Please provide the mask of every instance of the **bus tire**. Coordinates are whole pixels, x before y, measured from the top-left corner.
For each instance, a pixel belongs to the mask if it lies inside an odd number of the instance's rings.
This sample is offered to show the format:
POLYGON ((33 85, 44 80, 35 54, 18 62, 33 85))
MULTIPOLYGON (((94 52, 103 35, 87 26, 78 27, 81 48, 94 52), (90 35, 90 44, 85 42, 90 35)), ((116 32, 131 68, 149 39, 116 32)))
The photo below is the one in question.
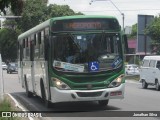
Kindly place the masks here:
POLYGON ((52 105, 50 101, 47 100, 45 91, 43 81, 41 78, 41 84, 40 82, 41 88, 41 94, 43 102, 46 108, 51 108, 52 105))
POLYGON ((159 91, 160 90, 160 86, 158 80, 156 80, 155 83, 156 90, 159 91))
POLYGON ((143 89, 147 89, 148 85, 145 80, 142 80, 142 87, 143 89))
POLYGON ((23 78, 25 78, 24 82, 25 80, 25 86, 27 98, 28 96, 29 98, 33 96, 33 93, 28 90, 28 86, 27 82, 26 77, 23 78))
POLYGON ((109 101, 109 99, 107 100, 102 100, 98 101, 99 105, 102 107, 104 107, 108 105, 109 101))

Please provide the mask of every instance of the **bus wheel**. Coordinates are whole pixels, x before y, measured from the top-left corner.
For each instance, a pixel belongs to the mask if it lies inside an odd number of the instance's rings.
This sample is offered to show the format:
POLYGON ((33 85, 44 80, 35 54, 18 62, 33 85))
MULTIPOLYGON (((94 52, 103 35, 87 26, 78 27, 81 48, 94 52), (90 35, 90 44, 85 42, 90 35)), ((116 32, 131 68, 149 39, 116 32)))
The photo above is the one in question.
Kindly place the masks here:
POLYGON ((156 90, 159 91, 160 90, 160 86, 158 81, 156 80, 155 86, 156 84, 156 90))
POLYGON ((25 85, 27 97, 32 97, 33 95, 33 93, 28 90, 28 85, 26 80, 26 76, 25 78, 25 85))
POLYGON ((51 106, 52 106, 50 101, 47 100, 45 91, 43 82, 42 81, 41 79, 41 89, 42 99, 44 103, 47 108, 51 108, 51 106))
POLYGON ((142 80, 142 87, 143 89, 147 89, 148 85, 145 80, 142 80))
POLYGON ((110 100, 101 100, 97 102, 99 103, 99 105, 103 107, 107 106, 109 101, 110 100))

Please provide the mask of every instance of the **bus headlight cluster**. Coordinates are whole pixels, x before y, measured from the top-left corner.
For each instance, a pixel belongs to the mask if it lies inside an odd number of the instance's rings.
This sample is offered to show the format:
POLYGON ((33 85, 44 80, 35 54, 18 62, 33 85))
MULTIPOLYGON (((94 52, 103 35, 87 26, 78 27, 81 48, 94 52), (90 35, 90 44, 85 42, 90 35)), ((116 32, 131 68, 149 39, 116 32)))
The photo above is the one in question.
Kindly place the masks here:
POLYGON ((122 81, 124 78, 124 74, 121 75, 111 82, 108 87, 111 88, 117 87, 121 85, 122 81))
POLYGON ((56 78, 52 78, 53 82, 54 82, 54 86, 55 86, 59 89, 63 90, 67 90, 71 89, 69 86, 60 80, 56 78))

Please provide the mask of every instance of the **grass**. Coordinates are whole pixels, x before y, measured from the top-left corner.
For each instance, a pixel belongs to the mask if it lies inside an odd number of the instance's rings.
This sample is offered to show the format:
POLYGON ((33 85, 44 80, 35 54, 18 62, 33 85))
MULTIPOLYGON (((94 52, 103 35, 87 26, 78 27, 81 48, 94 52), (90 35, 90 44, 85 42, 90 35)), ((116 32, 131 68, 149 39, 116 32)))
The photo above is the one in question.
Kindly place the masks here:
MULTIPOLYGON (((9 112, 10 111, 14 111, 14 110, 11 104, 8 100, 4 99, 1 103, 0 101, 0 116, 1 116, 2 112, 1 114, 1 111, 5 112, 3 111, 9 112)), ((17 118, 18 117, 0 117, 0 119, 1 120, 21 120, 17 118)))
POLYGON ((6 100, 3 100, 0 104, 0 111, 11 111, 11 105, 9 101, 5 99, 6 100))

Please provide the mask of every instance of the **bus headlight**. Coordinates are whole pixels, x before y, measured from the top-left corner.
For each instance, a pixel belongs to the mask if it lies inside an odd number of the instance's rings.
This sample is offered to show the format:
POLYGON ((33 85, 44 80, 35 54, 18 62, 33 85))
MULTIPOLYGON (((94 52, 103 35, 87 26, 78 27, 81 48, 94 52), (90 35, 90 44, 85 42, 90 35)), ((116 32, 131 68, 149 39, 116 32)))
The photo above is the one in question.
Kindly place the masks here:
POLYGON ((124 78, 124 74, 121 75, 111 82, 108 87, 111 88, 117 87, 121 85, 122 81, 124 78))
POLYGON ((54 87, 55 85, 58 89, 65 90, 70 90, 71 89, 68 85, 56 78, 52 78, 52 79, 54 83, 54 87))

